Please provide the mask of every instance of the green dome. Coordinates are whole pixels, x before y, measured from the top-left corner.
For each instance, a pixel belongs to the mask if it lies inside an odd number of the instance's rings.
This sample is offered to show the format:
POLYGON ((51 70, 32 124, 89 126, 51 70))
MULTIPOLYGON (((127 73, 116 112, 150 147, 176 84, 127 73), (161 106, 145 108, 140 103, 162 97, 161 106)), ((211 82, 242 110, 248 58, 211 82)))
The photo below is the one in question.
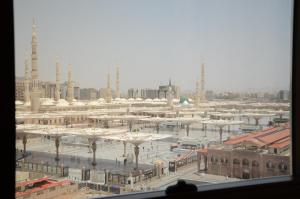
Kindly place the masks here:
POLYGON ((188 97, 184 96, 180 96, 180 103, 183 103, 185 101, 189 102, 188 97))

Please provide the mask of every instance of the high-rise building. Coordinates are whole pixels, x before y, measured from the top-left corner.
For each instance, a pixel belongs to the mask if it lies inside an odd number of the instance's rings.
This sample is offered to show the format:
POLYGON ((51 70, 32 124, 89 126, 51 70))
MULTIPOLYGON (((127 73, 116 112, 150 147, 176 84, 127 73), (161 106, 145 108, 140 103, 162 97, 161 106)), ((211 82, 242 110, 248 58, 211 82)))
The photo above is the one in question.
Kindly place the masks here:
POLYGON ((159 86, 158 95, 157 99, 158 98, 167 98, 167 93, 169 89, 170 86, 173 93, 173 96, 177 98, 179 98, 179 87, 174 85, 172 85, 171 80, 170 78, 169 83, 170 84, 166 85, 159 86))
POLYGON ((40 82, 40 97, 43 98, 50 98, 54 99, 55 97, 56 88, 56 84, 55 83, 47 82, 40 82))
POLYGON ((139 90, 138 89, 130 88, 132 89, 128 89, 128 96, 126 97, 131 98, 136 98, 140 97, 139 94, 139 90))
POLYGON ((82 88, 84 89, 80 89, 80 99, 83 100, 95 100, 97 99, 99 95, 99 91, 97 89, 93 88, 82 88))
POLYGON ((159 90, 155 89, 141 89, 141 98, 145 99, 150 98, 150 99, 159 98, 159 90))
POLYGON ((214 92, 212 90, 208 90, 204 93, 207 93, 205 95, 207 100, 213 100, 214 98, 214 92))
POLYGON ((290 94, 289 90, 280 90, 278 93, 278 100, 281 101, 289 101, 290 99, 290 94))
POLYGON ((107 88, 100 88, 98 92, 99 92, 98 97, 99 98, 100 98, 106 99, 106 96, 107 88))
POLYGON ((74 95, 74 99, 78 100, 82 99, 80 97, 80 88, 76 83, 73 88, 74 92, 73 90, 74 95))

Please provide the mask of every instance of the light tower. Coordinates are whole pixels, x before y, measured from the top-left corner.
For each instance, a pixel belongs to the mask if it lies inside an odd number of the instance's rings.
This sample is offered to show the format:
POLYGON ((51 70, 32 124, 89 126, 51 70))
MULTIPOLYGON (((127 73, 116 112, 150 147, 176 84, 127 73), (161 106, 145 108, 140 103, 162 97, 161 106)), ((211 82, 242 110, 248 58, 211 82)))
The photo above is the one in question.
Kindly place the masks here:
POLYGON ((32 81, 31 102, 31 111, 36 113, 37 112, 39 111, 40 103, 40 92, 41 94, 39 87, 38 70, 37 61, 37 40, 36 25, 34 20, 33 18, 32 33, 32 43, 31 41, 32 47, 31 61, 32 67, 31 75, 32 81))
POLYGON ((116 98, 120 98, 120 86, 119 83, 120 85, 119 76, 119 67, 117 67, 116 72, 116 98))
POLYGON ((106 101, 107 103, 111 103, 111 99, 112 97, 111 92, 110 79, 110 75, 108 72, 107 79, 107 86, 106 97, 106 101))
POLYGON ((60 67, 59 62, 57 57, 56 62, 56 83, 55 96, 55 100, 57 103, 60 99, 60 67))
POLYGON ((24 87, 25 85, 24 94, 24 104, 26 105, 30 103, 30 93, 29 89, 30 79, 29 64, 28 55, 26 51, 25 66, 25 78, 24 87))
POLYGON ((202 63, 201 68, 201 78, 200 82, 201 81, 200 96, 201 96, 200 98, 201 102, 205 101, 205 76, 204 67, 204 63, 202 63))
POLYGON ((67 100, 69 103, 70 104, 74 103, 73 102, 74 96, 73 92, 74 92, 73 88, 72 75, 71 66, 69 63, 68 70, 68 81, 67 85, 68 83, 67 88, 67 100))

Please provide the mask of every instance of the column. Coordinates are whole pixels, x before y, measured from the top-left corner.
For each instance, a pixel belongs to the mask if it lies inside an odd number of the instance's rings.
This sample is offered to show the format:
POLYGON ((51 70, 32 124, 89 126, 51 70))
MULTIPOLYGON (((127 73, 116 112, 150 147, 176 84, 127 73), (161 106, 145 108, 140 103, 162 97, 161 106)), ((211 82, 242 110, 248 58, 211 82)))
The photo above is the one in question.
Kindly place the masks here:
POLYGON ((207 137, 207 124, 204 124, 204 127, 205 137, 207 137))
POLYGON ((255 125, 258 126, 259 124, 259 119, 261 119, 257 117, 253 118, 255 119, 255 125))
POLYGON ((134 152, 136 157, 136 169, 138 169, 138 160, 139 150, 139 146, 136 145, 134 148, 134 152))
POLYGON ((219 130, 220 138, 220 143, 222 143, 222 139, 223 127, 219 127, 220 132, 219 130))
POLYGON ((197 154, 197 169, 199 173, 200 171, 201 167, 200 169, 201 163, 201 155, 198 151, 197 154))
POLYGON ((131 133, 132 130, 132 121, 131 120, 127 121, 129 122, 129 129, 131 133))
POLYGON ((204 170, 207 171, 207 155, 204 155, 204 162, 205 166, 204 170))
POLYGON ((59 138, 60 137, 56 136, 55 141, 56 151, 56 155, 55 160, 58 161, 59 161, 59 147, 60 143, 59 138))
POLYGON ((159 132, 159 123, 157 121, 156 126, 156 130, 158 134, 159 132))
POLYGON ((26 155, 26 148, 27 140, 27 136, 25 135, 23 135, 23 157, 27 156, 26 155))
POLYGON ((88 153, 91 153, 91 149, 92 145, 91 147, 92 143, 92 138, 88 138, 88 145, 89 143, 88 149, 89 149, 88 153))
POLYGON ((189 129, 190 125, 191 124, 186 124, 186 128, 187 136, 189 136, 189 132, 190 128, 189 129))
POLYGON ((125 141, 123 141, 124 147, 124 152, 123 156, 126 157, 126 146, 127 142, 125 141))
POLYGON ((96 140, 94 139, 92 144, 93 156, 93 160, 92 165, 95 166, 97 165, 95 158, 96 150, 97 146, 96 145, 96 140))

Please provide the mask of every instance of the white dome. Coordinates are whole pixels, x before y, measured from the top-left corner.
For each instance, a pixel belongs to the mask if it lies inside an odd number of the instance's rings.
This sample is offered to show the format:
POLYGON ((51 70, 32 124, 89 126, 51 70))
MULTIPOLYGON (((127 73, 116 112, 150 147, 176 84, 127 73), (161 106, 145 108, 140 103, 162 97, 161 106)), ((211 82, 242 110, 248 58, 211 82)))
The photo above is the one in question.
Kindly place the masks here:
POLYGON ((18 100, 16 100, 15 103, 15 105, 23 105, 23 102, 18 100))
POLYGON ((54 105, 54 101, 55 102, 53 99, 49 98, 43 98, 41 102, 41 105, 48 106, 54 105))
POLYGON ((92 101, 88 103, 88 105, 95 106, 97 106, 101 104, 97 101, 92 101))
POLYGON ((189 104, 187 100, 186 100, 181 104, 186 105, 188 105, 189 104))
POLYGON ((75 101, 73 104, 73 105, 78 106, 84 106, 86 104, 80 101, 75 101))
POLYGON ((69 103, 64 99, 60 99, 56 105, 57 106, 69 106, 69 103))
POLYGON ((24 103, 24 106, 30 106, 31 104, 30 100, 29 102, 24 103))

